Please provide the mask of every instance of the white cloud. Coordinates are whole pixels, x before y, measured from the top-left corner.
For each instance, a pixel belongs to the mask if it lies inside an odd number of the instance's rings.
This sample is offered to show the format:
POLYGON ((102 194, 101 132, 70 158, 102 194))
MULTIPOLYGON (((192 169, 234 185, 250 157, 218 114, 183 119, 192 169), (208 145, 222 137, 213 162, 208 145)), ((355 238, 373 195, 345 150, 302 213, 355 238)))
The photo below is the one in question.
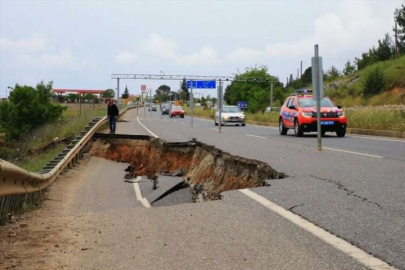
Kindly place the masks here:
MULTIPOLYGON (((352 59, 356 56, 360 56, 362 52, 366 52, 371 47, 377 45, 378 39, 383 39, 384 33, 392 31, 393 17, 375 10, 374 11, 369 2, 365 1, 343 1, 339 3, 339 8, 334 11, 324 14, 313 21, 312 33, 302 38, 287 42, 265 44, 261 50, 255 50, 248 48, 237 48, 227 55, 226 59, 232 63, 243 63, 255 61, 259 59, 264 62, 278 62, 282 61, 287 63, 295 60, 297 64, 301 59, 308 63, 310 59, 314 54, 314 44, 320 45, 320 55, 324 57, 324 68, 328 68, 332 64, 342 69, 347 59, 352 59)), ((277 69, 276 73, 281 73, 277 69)), ((279 74, 283 76, 288 74, 279 74)))
POLYGON ((237 62, 249 62, 254 61, 259 59, 263 56, 263 52, 258 50, 255 50, 247 48, 238 48, 232 52, 226 57, 228 59, 226 60, 237 62))
POLYGON ((217 56, 216 50, 213 47, 207 46, 201 48, 198 52, 180 57, 177 61, 178 64, 183 65, 191 66, 194 65, 216 65, 220 63, 220 61, 217 56))
POLYGON ((32 52, 44 50, 46 46, 47 41, 46 38, 40 37, 33 37, 31 38, 25 38, 17 40, 13 40, 8 38, 0 38, 0 50, 5 51, 26 52, 32 52))
POLYGON ((176 53, 177 48, 178 50, 179 44, 172 40, 163 38, 157 34, 151 34, 147 39, 142 41, 140 45, 140 49, 142 52, 146 52, 152 56, 158 59, 167 60, 172 60, 178 58, 178 57, 176 53))
POLYGON ((39 56, 34 56, 26 54, 21 54, 16 57, 15 67, 20 68, 40 68, 44 69, 67 68, 78 68, 82 67, 86 65, 86 61, 84 60, 80 61, 71 54, 69 50, 63 50, 56 54, 46 54, 48 53, 37 55, 39 56))
POLYGON ((118 53, 115 58, 116 62, 120 64, 128 64, 133 63, 137 60, 142 61, 142 59, 148 59, 148 63, 153 60, 161 62, 162 61, 169 62, 173 64, 189 66, 196 65, 208 65, 206 64, 214 65, 218 64, 220 61, 217 56, 216 50, 210 46, 201 47, 197 52, 186 55, 178 54, 179 44, 173 40, 164 38, 157 34, 151 34, 150 36, 143 40, 132 50, 125 50, 118 53))
POLYGON ((136 52, 122 51, 118 53, 115 59, 116 62, 120 64, 131 64, 135 63, 136 59, 137 61, 139 57, 137 53, 136 52))

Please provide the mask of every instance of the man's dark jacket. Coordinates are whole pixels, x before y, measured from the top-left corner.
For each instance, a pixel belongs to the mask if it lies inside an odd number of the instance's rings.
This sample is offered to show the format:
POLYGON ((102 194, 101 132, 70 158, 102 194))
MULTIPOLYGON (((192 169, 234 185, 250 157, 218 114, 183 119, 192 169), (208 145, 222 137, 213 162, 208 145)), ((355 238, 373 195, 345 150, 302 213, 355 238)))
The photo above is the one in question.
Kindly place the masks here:
POLYGON ((107 115, 110 116, 118 116, 119 112, 118 107, 114 104, 110 105, 112 106, 108 106, 108 110, 107 115))

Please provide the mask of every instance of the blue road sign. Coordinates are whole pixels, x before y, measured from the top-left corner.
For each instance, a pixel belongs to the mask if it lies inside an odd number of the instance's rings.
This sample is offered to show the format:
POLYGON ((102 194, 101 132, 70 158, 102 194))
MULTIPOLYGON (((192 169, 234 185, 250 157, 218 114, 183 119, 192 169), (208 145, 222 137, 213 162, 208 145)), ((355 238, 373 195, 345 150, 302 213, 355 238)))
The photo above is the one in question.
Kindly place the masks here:
POLYGON ((237 101, 237 106, 242 110, 246 110, 248 107, 248 103, 245 101, 237 101))
MULTIPOLYGON (((216 87, 216 81, 194 81, 193 79, 193 88, 196 89, 215 89, 216 87)), ((191 81, 189 80, 187 80, 186 83, 188 89, 189 89, 191 85, 191 81)))

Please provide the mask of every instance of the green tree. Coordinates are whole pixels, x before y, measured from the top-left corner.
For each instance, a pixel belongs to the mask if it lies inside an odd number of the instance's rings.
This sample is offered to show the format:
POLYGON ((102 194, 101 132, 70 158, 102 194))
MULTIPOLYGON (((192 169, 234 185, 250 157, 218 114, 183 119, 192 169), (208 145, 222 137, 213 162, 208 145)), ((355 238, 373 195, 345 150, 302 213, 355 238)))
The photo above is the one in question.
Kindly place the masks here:
POLYGON ((332 65, 332 66, 324 75, 324 80, 334 80, 339 77, 341 77, 342 74, 341 73, 337 68, 332 65))
POLYGON ((383 61, 388 60, 392 57, 394 52, 392 39, 390 37, 388 33, 387 32, 383 40, 378 40, 378 46, 376 50, 375 49, 375 54, 378 56, 379 60, 379 61, 383 61))
POLYGON ((78 102, 79 100, 79 96, 78 94, 70 93, 66 96, 66 100, 69 102, 78 102))
POLYGON ((395 14, 394 12, 395 21, 398 25, 399 29, 398 30, 398 48, 400 53, 405 53, 405 4, 402 4, 401 8, 396 9, 395 14))
POLYGON ((343 74, 345 75, 349 75, 354 73, 356 69, 354 65, 351 64, 350 60, 348 60, 345 65, 345 68, 343 70, 343 74))
POLYGON ((87 102, 95 102, 96 96, 93 94, 88 93, 83 96, 83 100, 87 102))
POLYGON ((104 98, 114 98, 115 96, 115 91, 112 89, 108 89, 106 90, 100 95, 104 98))
POLYGON ((130 94, 128 89, 126 85, 123 95, 122 93, 122 98, 125 99, 127 99, 128 98, 130 94))
POLYGON ((29 86, 21 86, 17 84, 14 89, 10 94, 9 100, 0 104, 0 131, 5 133, 7 139, 17 139, 23 134, 46 123, 52 123, 59 119, 66 107, 57 104, 53 104, 51 100, 52 90, 52 82, 45 84, 42 82, 34 88, 29 86))
POLYGON ((167 102, 169 99, 168 93, 169 95, 171 88, 169 86, 165 85, 162 85, 158 87, 155 92, 154 98, 159 100, 161 102, 167 102))
POLYGON ((182 84, 181 87, 181 95, 184 99, 185 100, 189 100, 189 98, 190 94, 188 89, 187 87, 186 78, 183 78, 182 84))
POLYGON ((283 85, 278 81, 276 77, 268 74, 268 68, 265 66, 259 66, 261 67, 246 68, 246 72, 235 76, 235 80, 227 87, 224 95, 224 99, 228 104, 232 105, 236 105, 237 101, 247 101, 249 105, 249 111, 255 112, 260 110, 264 110, 269 105, 270 99, 270 81, 275 81, 274 86, 273 96, 273 100, 276 101, 280 99, 284 99, 283 85), (256 77, 264 77, 268 78, 269 82, 262 82, 258 83, 254 82, 249 82, 249 78, 254 78, 256 77), (246 82, 242 81, 236 81, 239 79, 247 80, 246 82))
POLYGON ((312 68, 311 66, 307 68, 304 72, 301 78, 301 82, 304 86, 312 83, 312 68))
POLYGON ((362 84, 363 88, 363 92, 365 96, 370 96, 375 95, 381 92, 384 88, 384 74, 380 67, 376 67, 376 68, 370 71, 364 78, 362 84))

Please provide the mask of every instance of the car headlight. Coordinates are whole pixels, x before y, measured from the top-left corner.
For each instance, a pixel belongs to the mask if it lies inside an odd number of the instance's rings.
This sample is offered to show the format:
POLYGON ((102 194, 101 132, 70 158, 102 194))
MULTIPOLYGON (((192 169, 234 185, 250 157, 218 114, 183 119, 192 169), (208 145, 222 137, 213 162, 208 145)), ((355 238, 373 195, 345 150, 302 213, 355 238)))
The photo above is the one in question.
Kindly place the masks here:
POLYGON ((339 112, 337 112, 337 116, 340 116, 338 117, 343 116, 345 115, 343 111, 339 112))
POLYGON ((222 119, 224 120, 228 120, 228 117, 227 116, 223 116, 222 119))
POLYGON ((302 115, 305 117, 311 118, 313 115, 313 113, 311 112, 302 112, 302 115))

